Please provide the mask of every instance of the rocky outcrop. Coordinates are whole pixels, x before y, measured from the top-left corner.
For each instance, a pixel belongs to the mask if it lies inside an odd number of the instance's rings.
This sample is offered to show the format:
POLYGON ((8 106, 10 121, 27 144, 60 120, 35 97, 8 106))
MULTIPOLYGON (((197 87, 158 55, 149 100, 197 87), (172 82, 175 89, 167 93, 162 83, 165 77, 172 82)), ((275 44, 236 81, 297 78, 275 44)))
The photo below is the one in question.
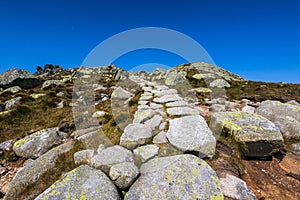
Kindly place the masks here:
POLYGON ((42 86, 43 91, 44 90, 49 89, 54 86, 61 85, 63 84, 63 82, 59 80, 48 80, 44 82, 42 86))
POLYGON ((57 129, 57 127, 53 128, 50 128, 41 130, 25 137, 19 140, 14 143, 13 148, 14 152, 19 156, 26 158, 36 158, 40 156, 47 151, 52 147, 62 142, 62 138, 57 129))
POLYGON ((66 175, 63 179, 58 181, 55 183, 36 198, 34 199, 39 200, 64 199, 104 199, 102 200, 121 199, 115 186, 105 174, 99 170, 94 169, 86 165, 84 165, 77 168, 66 174, 66 175))
POLYGON ((276 101, 269 101, 269 100, 261 103, 259 107, 256 109, 256 113, 265 117, 271 121, 278 127, 279 127, 283 135, 286 139, 300 140, 300 106, 290 104, 286 103, 286 104, 276 101))
POLYGON ((222 133, 231 137, 237 142, 242 153, 246 157, 268 157, 272 155, 281 151, 283 147, 283 138, 279 129, 272 122, 265 118, 256 114, 251 115, 251 114, 243 112, 216 112, 212 117, 211 127, 216 134, 220 134, 222 133))
POLYGON ((125 200, 134 199, 223 199, 223 196, 218 177, 212 168, 204 161, 192 155, 178 155, 178 156, 155 158, 146 163, 141 166, 141 175, 135 183, 130 188, 125 196, 125 200))
POLYGON ((38 182, 40 178, 54 168, 59 157, 60 156, 72 150, 73 146, 74 146, 74 142, 69 142, 56 147, 37 159, 27 164, 17 172, 13 179, 5 196, 5 200, 20 199, 30 199, 32 196, 37 195, 43 191, 36 190, 31 192, 31 194, 25 197, 21 195, 23 195, 27 189, 38 182))
POLYGON ((42 83, 40 79, 36 78, 31 74, 28 71, 14 68, 7 71, 0 75, 0 88, 6 89, 10 87, 17 86, 21 87, 23 89, 30 89, 38 86, 42 83))

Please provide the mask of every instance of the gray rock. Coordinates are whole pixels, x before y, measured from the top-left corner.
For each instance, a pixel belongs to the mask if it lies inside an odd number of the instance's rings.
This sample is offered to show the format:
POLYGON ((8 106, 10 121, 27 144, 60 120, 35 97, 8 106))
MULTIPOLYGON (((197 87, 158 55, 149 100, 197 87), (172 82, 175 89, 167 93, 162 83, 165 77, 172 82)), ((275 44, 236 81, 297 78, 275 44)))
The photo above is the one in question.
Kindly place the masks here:
POLYGON ((55 95, 58 97, 63 97, 64 96, 64 92, 60 92, 55 95))
POLYGON ((152 132, 151 128, 146 125, 142 124, 138 124, 137 123, 133 124, 129 124, 125 129, 120 139, 120 145, 132 150, 133 149, 141 145, 148 143, 151 139, 153 135, 152 132))
POLYGON ((177 148, 182 151, 186 151, 197 152, 201 156, 206 156, 210 157, 214 155, 215 151, 216 144, 216 140, 211 131, 207 125, 203 117, 199 115, 195 115, 193 116, 187 116, 170 120, 169 130, 166 135, 170 143, 177 148))
POLYGON ((156 110, 156 109, 160 109, 163 108, 163 105, 154 103, 150 103, 150 108, 156 110))
POLYGON ((153 102, 158 103, 166 103, 170 102, 179 101, 183 99, 179 96, 177 95, 164 95, 164 96, 156 98, 153 99, 153 102))
POLYGON ((106 113, 105 111, 95 111, 97 112, 93 113, 92 117, 95 118, 103 117, 106 113))
POLYGON ((156 115, 154 116, 150 119, 144 122, 144 124, 151 128, 153 130, 154 130, 159 127, 159 126, 161 123, 163 119, 160 115, 156 115))
POLYGON ((136 108, 140 111, 143 110, 147 110, 151 109, 150 106, 146 105, 140 105, 136 108))
POLYGON ((75 164, 80 165, 85 164, 89 164, 91 160, 95 153, 95 151, 93 150, 89 150, 90 149, 86 150, 83 150, 75 153, 74 156, 74 160, 75 164))
POLYGON ((53 128, 44 129, 29 135, 15 142, 13 146, 13 151, 19 156, 26 158, 36 158, 40 156, 46 152, 52 147, 57 144, 61 143, 62 139, 62 138, 57 131, 57 127, 53 128))
POLYGON ((159 130, 164 130, 166 128, 167 124, 167 122, 162 122, 159 127, 159 130))
POLYGON ((137 147, 139 148, 134 149, 133 154, 134 152, 134 155, 141 159, 141 160, 143 163, 146 162, 151 159, 158 155, 159 147, 155 145, 144 145, 146 146, 137 147))
POLYGON ((155 113, 155 111, 151 109, 148 109, 144 110, 137 110, 134 115, 133 123, 142 123, 149 119, 153 117, 155 113))
POLYGON ((133 162, 133 155, 131 151, 123 147, 116 145, 115 146, 109 147, 103 150, 98 154, 91 159, 91 166, 97 169, 100 169, 106 173, 108 173, 110 169, 113 165, 125 162, 133 162))
POLYGON ((145 105, 149 103, 149 101, 139 101, 138 104, 141 105, 145 105))
POLYGON ((155 95, 153 96, 160 97, 167 95, 173 95, 177 94, 177 90, 175 89, 166 89, 168 90, 164 90, 160 91, 158 90, 154 90, 151 92, 155 95))
POLYGON ((277 101, 265 101, 260 104, 260 106, 256 109, 256 113, 265 117, 271 121, 278 127, 279 127, 283 135, 286 139, 290 139, 299 140, 300 138, 300 106, 299 106, 288 104, 281 103, 277 101))
POLYGON ((136 199, 183 199, 187 200, 194 199, 224 199, 221 189, 219 180, 213 169, 203 160, 195 156, 186 154, 187 155, 182 155, 167 157, 155 158, 142 165, 141 170, 141 175, 130 188, 125 196, 125 200, 136 199))
POLYGON ((221 112, 226 110, 225 105, 219 104, 213 104, 212 106, 211 104, 210 110, 213 112, 221 112))
POLYGON ((43 200, 64 199, 103 199, 109 200, 116 199, 120 199, 117 189, 114 185, 104 173, 99 170, 94 169, 86 165, 84 165, 77 168, 66 174, 66 175, 63 179, 56 182, 50 187, 37 197, 35 200, 43 200))
POLYGON ((154 137, 153 139, 153 143, 155 144, 159 144, 168 143, 168 139, 167 138, 166 133, 167 132, 163 131, 161 132, 154 137))
POLYGON ((14 143, 16 141, 14 140, 7 140, 9 141, 2 142, 0 145, 0 150, 5 151, 11 151, 14 143))
POLYGON ((180 116, 195 115, 199 114, 199 111, 189 107, 174 107, 172 108, 167 108, 167 114, 170 116, 180 116))
POLYGON ((189 104, 185 101, 181 100, 182 101, 178 101, 167 103, 166 102, 166 107, 183 107, 188 105, 189 104))
POLYGON ((257 200, 257 198, 253 192, 249 189, 244 181, 236 177, 229 174, 228 175, 227 173, 225 178, 220 178, 220 181, 222 186, 222 190, 225 197, 228 197, 235 200, 257 200))
POLYGON ((62 81, 58 80, 48 80, 44 82, 42 86, 42 89, 45 90, 58 85, 62 85, 64 83, 62 81))
POLYGON ((88 133, 96 131, 102 128, 99 126, 95 126, 93 127, 89 127, 91 128, 77 130, 72 133, 71 136, 77 138, 88 133))
POLYGON ((167 90, 170 88, 168 86, 162 85, 159 85, 155 86, 155 89, 159 91, 167 90))
POLYGON ((112 98, 116 98, 125 100, 130 98, 134 95, 121 87, 117 87, 113 92, 112 94, 112 98))
POLYGON ((209 84, 211 86, 209 87, 224 88, 228 88, 232 86, 226 81, 222 79, 217 79, 215 80, 209 84))
POLYGON ((0 88, 6 89, 10 87, 17 86, 18 86, 24 89, 31 89, 40 85, 41 85, 41 80, 37 78, 36 78, 31 74, 28 71, 14 68, 7 71, 0 75, 0 88))
POLYGON ((291 145, 291 151, 295 154, 299 156, 300 156, 300 143, 295 143, 291 145))
POLYGON ((289 101, 288 100, 287 104, 298 106, 300 106, 300 105, 297 101, 293 100, 289 101))
POLYGON ((169 71, 167 74, 167 76, 165 80, 165 84, 170 86, 174 86, 185 81, 185 77, 187 73, 183 71, 179 71, 175 70, 173 71, 169 71))
POLYGON ((67 102, 63 100, 61 102, 57 104, 57 108, 60 109, 67 107, 67 102))
POLYGON ((111 167, 109 172, 109 176, 114 183, 116 185, 121 189, 125 189, 131 186, 132 184, 136 179, 139 173, 139 169, 136 167, 134 163, 130 162, 126 162, 122 163, 114 165, 111 167))
POLYGON ((222 132, 231 136, 239 145, 240 149, 242 153, 245 157, 267 157, 271 156, 275 153, 279 152, 283 146, 283 138, 278 127, 269 120, 261 116, 254 114, 252 115, 248 113, 244 112, 220 112, 213 114, 211 122, 211 127, 216 135, 222 132))
MULTIPOLYGON (((39 181, 40 177, 50 172, 49 171, 54 169, 57 161, 58 157, 72 150, 75 142, 68 142, 52 149, 37 159, 29 163, 20 169, 14 177, 12 181, 9 186, 8 190, 5 197, 5 200, 18 199, 25 199, 24 196, 22 198, 22 193, 26 191, 29 187, 35 184, 39 181)), ((42 192, 43 188, 39 186, 40 190, 35 190, 29 195, 37 195, 42 192)), ((27 195, 26 198, 31 199, 27 195)))
POLYGON ((5 102, 5 108, 6 110, 10 110, 17 106, 18 105, 21 98, 22 97, 16 97, 14 98, 9 100, 5 102))
POLYGON ((153 96, 141 96, 140 100, 143 101, 149 101, 153 99, 153 96))
POLYGON ((111 146, 112 144, 112 143, 108 137, 103 133, 102 129, 97 129, 96 131, 90 132, 81 136, 76 139, 80 141, 81 141, 84 146, 85 144, 86 149, 90 149, 97 150, 97 149, 99 146, 99 145, 103 144, 106 146, 111 146))
POLYGON ((251 106, 246 105, 246 106, 243 107, 241 111, 246 112, 250 114, 254 114, 255 112, 255 108, 251 106))
POLYGON ((3 91, 3 92, 7 92, 16 93, 22 90, 22 88, 18 86, 14 86, 9 88, 8 88, 3 91))

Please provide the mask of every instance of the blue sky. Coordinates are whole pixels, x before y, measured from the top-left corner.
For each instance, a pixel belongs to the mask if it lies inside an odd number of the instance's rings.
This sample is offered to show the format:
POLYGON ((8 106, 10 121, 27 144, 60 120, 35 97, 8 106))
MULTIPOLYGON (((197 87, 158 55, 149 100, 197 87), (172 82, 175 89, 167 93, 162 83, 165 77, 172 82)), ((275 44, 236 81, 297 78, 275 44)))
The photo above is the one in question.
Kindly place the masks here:
MULTIPOLYGON (((143 27, 162 27, 172 29, 187 35, 201 44, 211 56, 217 65, 251 80, 272 81, 279 81, 300 83, 300 1, 296 0, 200 0, 117 0, 45 0, 41 1, 27 0, 1 0, 0 6, 0 73, 12 67, 22 68, 34 72, 37 65, 43 65, 47 63, 58 64, 65 68, 79 66, 92 49, 96 47, 99 43, 116 34, 129 29, 143 27)), ((122 68, 128 69, 144 63, 159 63, 170 66, 181 64, 185 60, 163 51, 147 50, 129 53, 114 62, 122 68)))

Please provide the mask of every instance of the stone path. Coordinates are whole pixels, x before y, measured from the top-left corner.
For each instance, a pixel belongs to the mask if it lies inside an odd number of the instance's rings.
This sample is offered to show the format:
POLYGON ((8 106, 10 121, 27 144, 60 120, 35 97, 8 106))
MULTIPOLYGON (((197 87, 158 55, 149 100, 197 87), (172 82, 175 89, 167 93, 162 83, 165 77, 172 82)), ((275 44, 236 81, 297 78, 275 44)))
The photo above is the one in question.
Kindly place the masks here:
POLYGON ((209 157, 213 156, 215 150, 216 142, 215 138, 206 123, 203 117, 200 115, 198 110, 189 105, 187 101, 179 95, 177 89, 172 89, 167 86, 148 81, 136 76, 131 76, 130 79, 138 84, 142 88, 144 92, 138 102, 139 106, 134 116, 133 123, 127 126, 120 140, 120 145, 129 149, 133 149, 139 146, 144 145, 152 141, 153 137, 159 135, 165 131, 168 132, 165 135, 167 139, 166 142, 184 152, 191 152, 196 153, 204 157, 209 157))

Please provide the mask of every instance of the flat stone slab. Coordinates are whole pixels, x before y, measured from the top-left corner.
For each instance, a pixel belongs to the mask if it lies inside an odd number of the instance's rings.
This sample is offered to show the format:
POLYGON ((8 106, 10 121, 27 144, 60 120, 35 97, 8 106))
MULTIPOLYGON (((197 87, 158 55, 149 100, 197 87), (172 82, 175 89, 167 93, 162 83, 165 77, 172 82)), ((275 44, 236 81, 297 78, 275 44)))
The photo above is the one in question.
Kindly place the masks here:
POLYGON ((199 111, 189 107, 173 107, 171 108, 167 108, 167 114, 170 116, 180 116, 195 115, 199 114, 199 111))
POLYGON ((167 107, 181 107, 186 106, 189 104, 187 102, 182 100, 183 101, 178 101, 167 103, 166 104, 167 107))
POLYGON ((133 162, 133 153, 129 150, 121 146, 117 145, 111 147, 109 147, 99 152, 99 154, 98 154, 91 159, 91 166, 97 169, 100 169, 106 173, 108 173, 111 166, 113 166, 113 165, 125 162, 133 162))
POLYGON ((153 96, 160 97, 167 95, 174 95, 178 93, 176 89, 166 89, 168 90, 164 90, 160 91, 158 90, 154 90, 151 92, 155 95, 153 96))
POLYGON ((170 143, 181 151, 185 151, 196 152, 200 154, 200 156, 206 156, 210 157, 214 155, 215 151, 216 144, 216 140, 203 117, 199 115, 195 115, 193 116, 187 116, 170 120, 169 130, 166 135, 170 143))
POLYGON ((183 99, 179 96, 177 95, 165 95, 163 96, 158 98, 154 98, 153 101, 153 102, 158 103, 166 103, 175 101, 179 101, 183 99))
POLYGON ((102 200, 121 199, 115 186, 105 174, 99 170, 94 169, 86 165, 82 165, 66 174, 66 175, 63 179, 56 182, 50 187, 37 197, 36 200, 43 200, 64 199, 104 199, 102 200))
POLYGON ((144 109, 140 110, 137 110, 134 115, 134 118, 133 123, 142 123, 151 118, 155 115, 155 111, 151 109, 144 109))
POLYGON ((182 155, 167 157, 158 157, 151 160, 141 166, 141 175, 130 188, 125 196, 124 200, 141 199, 147 200, 150 199, 182 199, 186 200, 199 199, 224 199, 218 177, 212 168, 203 160, 195 156, 186 154, 187 155, 182 155))
POLYGON ((148 143, 151 139, 153 135, 152 132, 151 128, 148 126, 147 125, 134 123, 135 124, 129 124, 125 129, 120 139, 120 145, 132 150, 133 149, 141 145, 148 143))
POLYGON ((150 103, 150 108, 156 110, 156 109, 160 109, 163 108, 163 105, 154 103, 150 103))
POLYGON ((271 156, 275 153, 279 152, 283 146, 283 138, 279 129, 277 126, 267 119, 259 115, 255 114, 251 114, 244 112, 218 112, 213 114, 211 122, 211 127, 216 135, 222 132, 231 136, 239 145, 240 149, 242 153, 245 157, 267 157, 271 156))
POLYGON ((162 116, 158 115, 153 116, 151 119, 150 119, 145 122, 144 124, 148 126, 153 130, 154 130, 159 127, 159 126, 162 122, 163 119, 162 116))

